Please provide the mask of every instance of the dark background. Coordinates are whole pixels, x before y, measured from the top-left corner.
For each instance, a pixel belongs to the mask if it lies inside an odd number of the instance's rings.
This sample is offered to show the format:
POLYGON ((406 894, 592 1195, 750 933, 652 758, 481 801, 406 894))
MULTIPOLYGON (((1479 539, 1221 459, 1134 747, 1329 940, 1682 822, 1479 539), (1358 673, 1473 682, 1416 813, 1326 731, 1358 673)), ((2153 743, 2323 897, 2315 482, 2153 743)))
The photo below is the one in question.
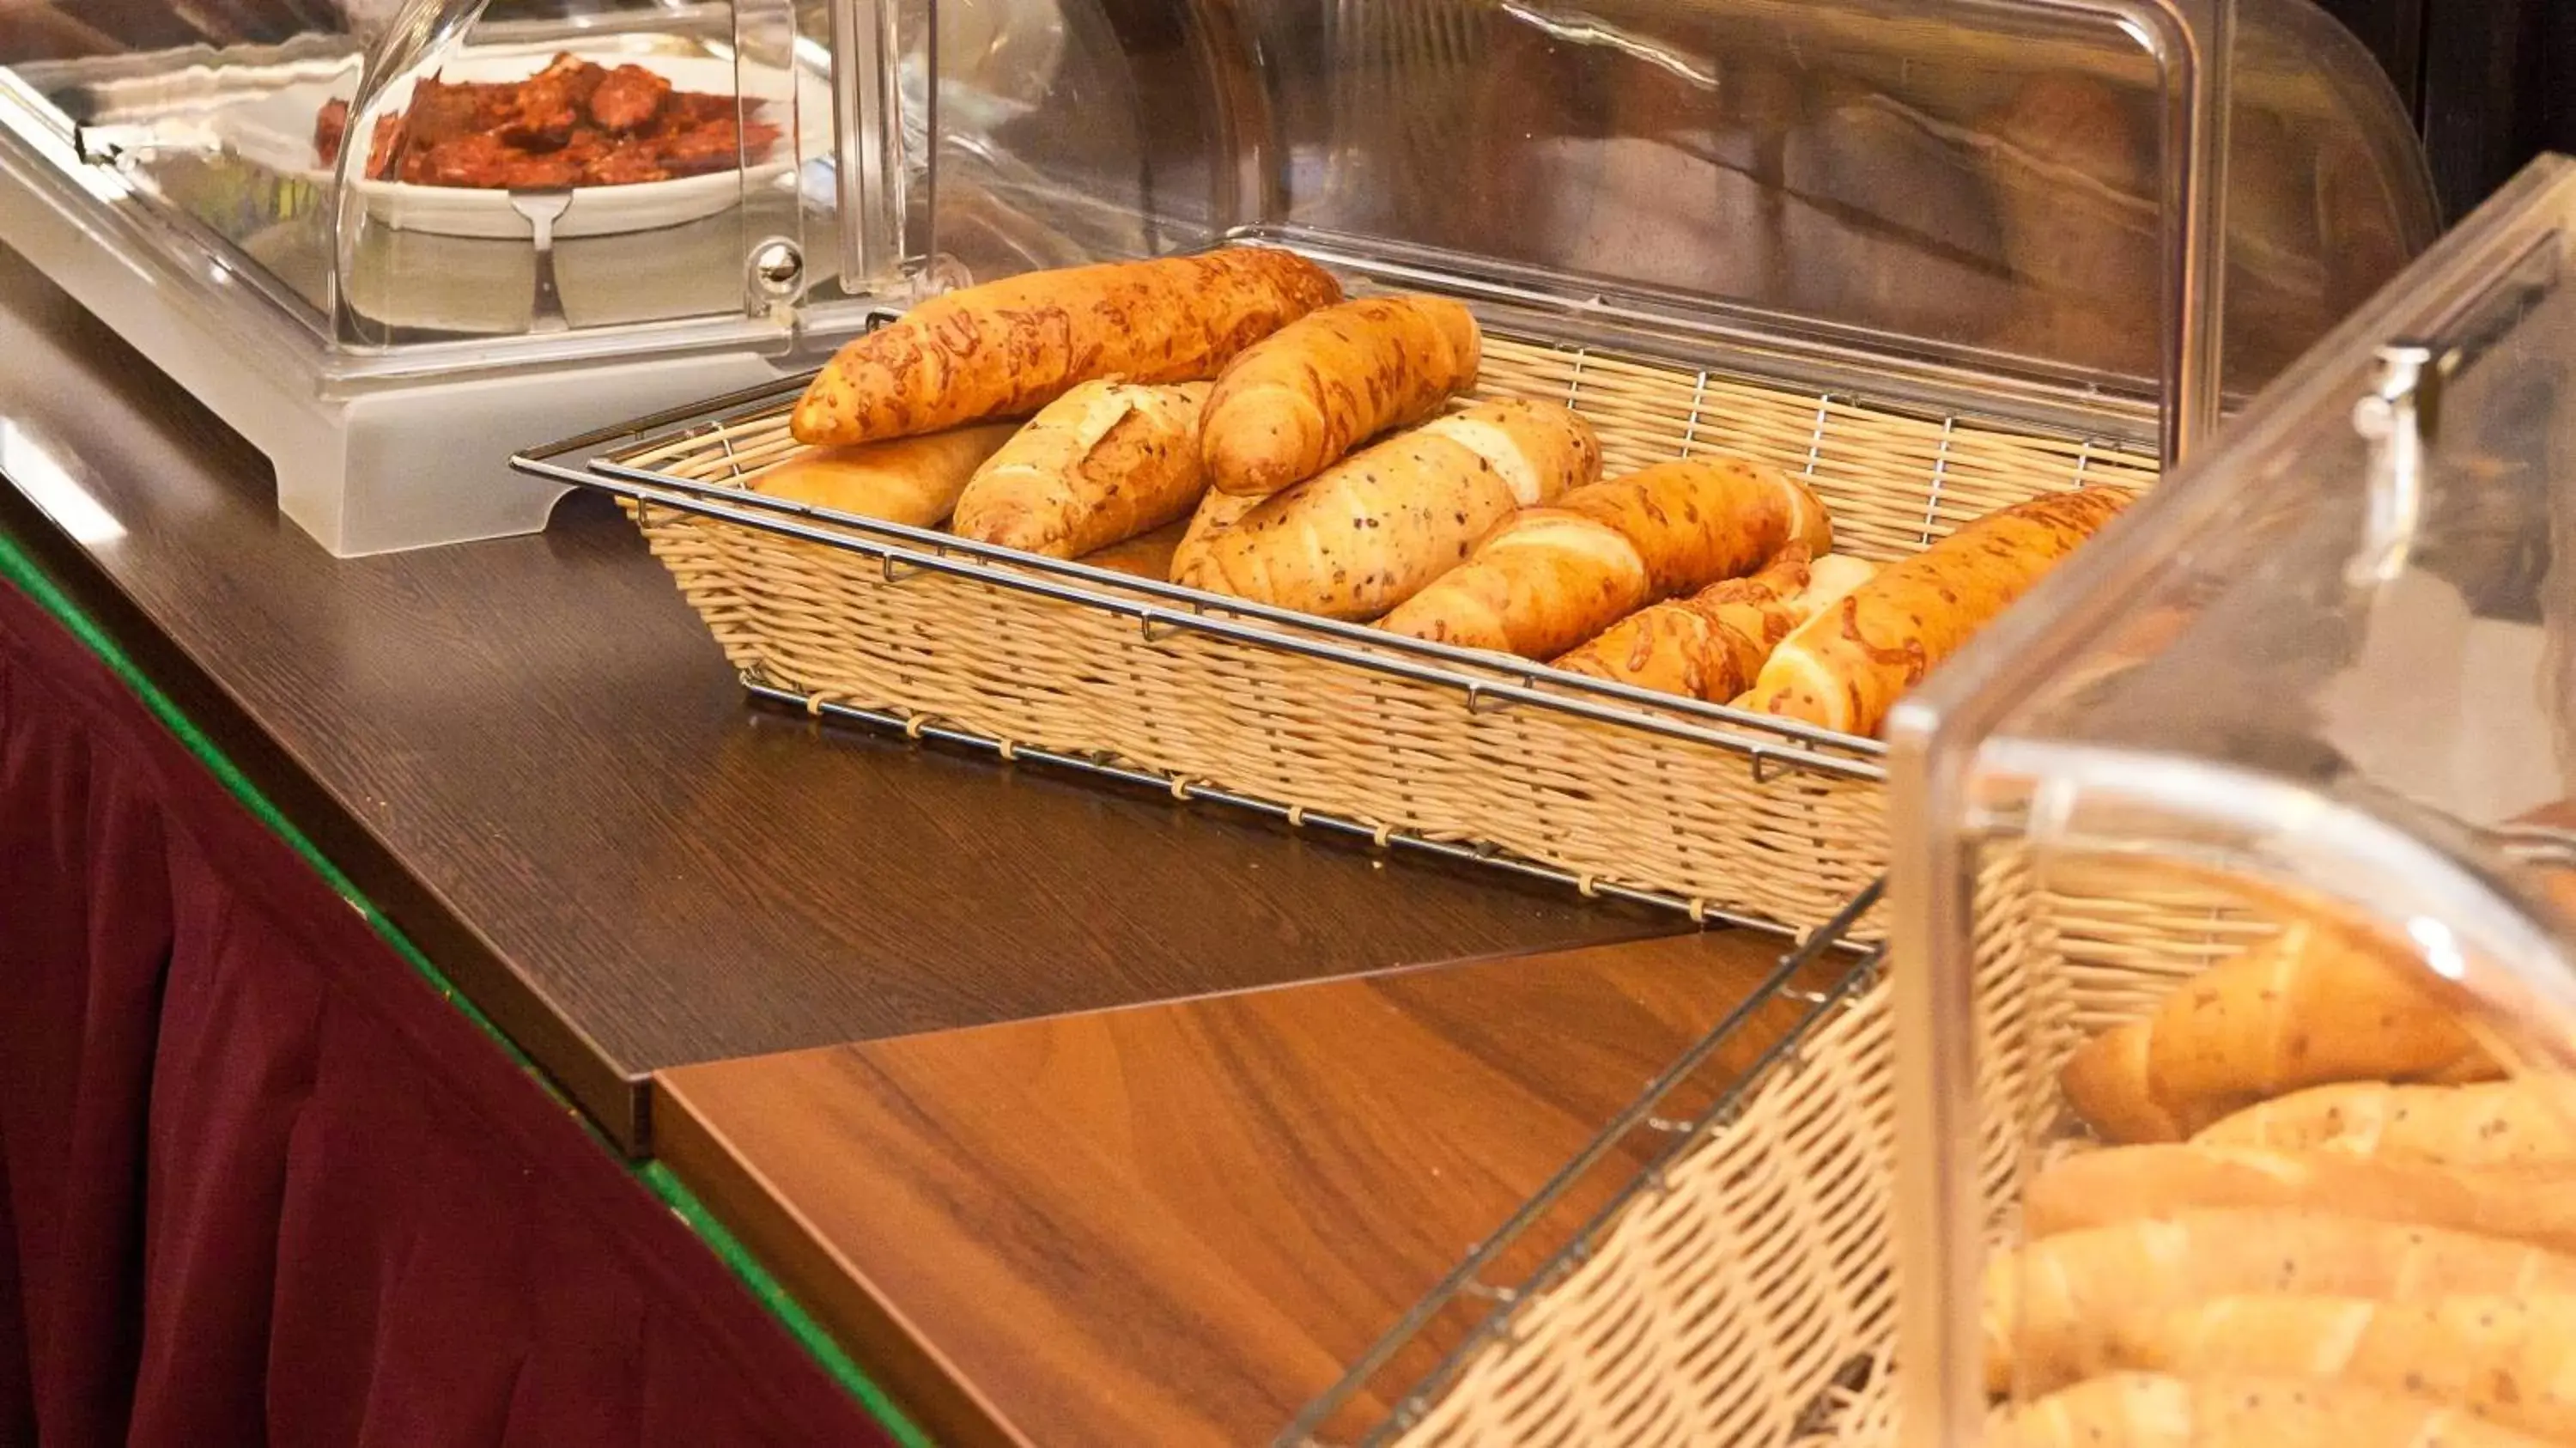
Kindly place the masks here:
POLYGON ((2541 149, 2576 152, 2576 4, 2566 0, 2319 0, 2368 44, 2395 82, 2424 136, 2445 209, 2454 220, 2492 192, 2541 149))

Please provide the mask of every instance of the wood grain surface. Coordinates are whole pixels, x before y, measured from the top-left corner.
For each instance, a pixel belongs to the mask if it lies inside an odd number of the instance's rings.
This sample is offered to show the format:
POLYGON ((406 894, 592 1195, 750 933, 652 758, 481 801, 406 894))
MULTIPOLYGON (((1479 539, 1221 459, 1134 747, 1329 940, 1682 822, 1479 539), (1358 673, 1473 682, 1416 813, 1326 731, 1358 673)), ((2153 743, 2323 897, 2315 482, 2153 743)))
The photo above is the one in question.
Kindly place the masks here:
MULTIPOLYGON (((663 1157, 939 1435, 954 1443, 1173 1445, 1266 1443, 1776 964, 1778 941, 1729 933, 1410 971, 675 1069, 661 1077, 663 1157)), ((1759 1015, 1726 1064, 1738 1071, 1793 1018, 1785 1004, 1759 1015)), ((1641 1158, 1569 1195, 1558 1213, 1556 1240, 1641 1158)), ((1436 1360, 1439 1337, 1402 1358, 1380 1381, 1409 1384, 1436 1360)), ((1536 1266, 1536 1245, 1506 1269, 1536 1266)))
MULTIPOLYGON (((16 487, 0 487, 0 518, 403 929, 630 1150, 646 1145, 649 1071, 665 1066, 1403 965, 1670 932, 1670 918, 1603 908, 1551 891, 1353 850, 1214 811, 761 713, 748 706, 720 654, 631 530, 597 499, 575 498, 546 535, 338 563, 276 513, 266 461, 14 255, 0 249, 0 416, 16 466, 55 469, 122 525, 123 537, 76 546, 16 487)), ((491 488, 533 485, 496 471, 491 488)))

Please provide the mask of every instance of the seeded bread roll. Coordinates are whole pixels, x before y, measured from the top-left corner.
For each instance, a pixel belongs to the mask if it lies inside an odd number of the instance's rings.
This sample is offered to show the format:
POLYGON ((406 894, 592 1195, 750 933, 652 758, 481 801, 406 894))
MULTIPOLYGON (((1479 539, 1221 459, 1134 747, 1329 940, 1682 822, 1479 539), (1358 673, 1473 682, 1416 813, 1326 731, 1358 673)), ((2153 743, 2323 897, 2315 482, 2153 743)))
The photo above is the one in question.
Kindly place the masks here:
POLYGON ((1448 397, 1473 385, 1481 362, 1481 335, 1472 314, 1461 304, 1437 297, 1404 296, 1347 302, 1308 314, 1243 352, 1221 374, 1207 408, 1200 445, 1211 485, 1230 494, 1267 496, 1315 474, 1382 430, 1431 418, 1448 397))
POLYGON ((2551 1440, 2527 1436, 2467 1410, 2359 1384, 2291 1377, 2220 1376, 2187 1378, 2126 1372, 2094 1379, 2025 1406, 2005 1417, 1988 1439, 2002 1448, 2541 1448, 2551 1440))
POLYGON ((1528 510, 1485 539, 1466 563, 1396 610, 1384 623, 1388 630, 1408 636, 1536 658, 1555 657, 1650 601, 1752 572, 1792 542, 1820 555, 1831 547, 1831 529, 1824 508, 1803 485, 1771 468, 1739 459, 1710 456, 1662 463, 1569 493, 1556 507, 1528 510))
POLYGON ((1745 578, 1724 580, 1692 595, 1643 608, 1556 661, 1556 666, 1573 672, 1713 703, 1727 703, 1748 688, 1771 653, 1787 635, 1872 575, 1873 565, 1841 554, 1809 560, 1804 542, 1792 543, 1761 571, 1745 578))
POLYGON ((2141 1217, 2168 1217, 2193 1208, 2273 1208, 2329 1212, 2381 1221, 2437 1226, 2523 1242, 2561 1252, 2576 1252, 2576 1178, 2540 1176, 2510 1169, 2465 1169, 2418 1163, 2385 1162, 2331 1151, 2302 1153, 2184 1143, 2124 1146, 2070 1154, 2035 1174, 2024 1196, 2023 1231, 2035 1239, 2141 1217))
POLYGON ((2453 1085, 2363 1081, 2318 1086, 2268 1100, 2210 1124, 2191 1139, 2197 1144, 2327 1152, 2383 1161, 2477 1168, 2531 1168, 2576 1174, 2576 1092, 2556 1078, 2526 1076, 2515 1080, 2453 1085))
POLYGON ((2453 1294, 2523 1294, 2576 1292, 2576 1259, 2514 1241, 2445 1229, 2294 1210, 2214 1209, 2186 1211, 2170 1218, 2139 1218, 2040 1239, 1989 1260, 1984 1283, 1985 1381, 1990 1391, 2045 1392, 2127 1361, 2140 1334, 2152 1332, 2162 1314, 2216 1297, 2262 1292, 2340 1296, 2404 1303, 2453 1294))
POLYGON ((1553 404, 1501 401, 1466 408, 1385 440, 1266 500, 1185 547, 1175 566, 1176 583, 1345 621, 1376 619, 1464 560, 1481 537, 1522 508, 1546 502, 1598 475, 1600 448, 1588 424, 1571 410, 1553 404))
POLYGON ((2576 1443, 2576 1299, 2554 1294, 2447 1296, 2409 1305, 2343 1297, 2262 1293, 2216 1298, 2146 1322, 2127 1345, 2126 1366, 2200 1379, 2248 1373, 2362 1386, 2461 1407, 2498 1424, 2560 1444, 2576 1443))
POLYGON ((956 505, 953 529, 961 537, 1059 558, 1075 558, 1183 517, 1206 489, 1196 447, 1196 427, 1211 384, 1189 383, 1159 387, 1097 381, 1079 385, 1047 407, 979 467, 956 505))

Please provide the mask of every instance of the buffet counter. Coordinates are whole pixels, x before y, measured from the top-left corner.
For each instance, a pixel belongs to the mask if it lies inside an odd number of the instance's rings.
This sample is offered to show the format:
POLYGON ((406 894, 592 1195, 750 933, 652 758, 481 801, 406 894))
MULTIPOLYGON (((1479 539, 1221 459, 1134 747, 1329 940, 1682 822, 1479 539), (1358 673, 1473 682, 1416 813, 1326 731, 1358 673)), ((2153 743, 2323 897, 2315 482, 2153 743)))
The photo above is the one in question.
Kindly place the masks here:
MULTIPOLYGON (((750 709, 716 649, 627 526, 596 499, 572 499, 544 536, 335 563, 278 517, 259 457, 21 262, 0 260, 0 393, 8 409, 8 525, 343 870, 619 1142, 639 1152, 649 1144, 649 1073, 669 1066, 1431 961, 1573 945, 1671 930, 1670 921, 1317 843, 1170 802, 849 733, 821 747, 816 724, 750 709), (89 498, 50 524, 31 498, 89 498)), ((493 489, 539 486, 495 471, 493 489)))
MULTIPOLYGON (((784 1231, 832 1181, 774 1181, 773 1159, 845 1166, 866 1145, 798 1138, 837 1108, 798 1083, 837 1051, 949 1062, 945 1112, 1006 1113, 1025 1103, 1030 1030, 1083 1035, 1083 1024, 954 1029, 1196 997, 1155 1011, 1213 1052, 1313 1013, 1295 1076, 1317 1084, 1308 1113, 1264 1123, 1260 1160, 1368 1127, 1392 1176, 1460 1137, 1458 1118, 1328 1102, 1352 1052, 1400 1075, 1409 1059, 1552 1101, 1548 1127, 1468 1148, 1399 1271, 1338 1302, 1333 1329, 1283 1355, 1274 1323, 1246 1326, 1233 1405, 1182 1436, 1233 1440, 1324 1386, 1479 1234, 1498 1224, 1672 1053, 1750 992, 1777 943, 1683 933, 1671 918, 1330 843, 1157 799, 756 711, 631 530, 610 509, 576 498, 542 537, 336 563, 275 513, 262 461, 22 262, 0 253, 0 540, 10 552, 11 725, 95 737, 19 744, 8 814, 23 919, 89 931, 88 979, 11 977, 15 1087, 32 1119, 75 1099, 111 1114, 11 1140, 10 1173, 24 1314, 56 1348, 25 1392, 0 1376, 0 1430, 19 1409, 121 1438, 177 1333, 204 1330, 207 1302, 262 1303, 224 1328, 223 1401, 132 1441, 216 1441, 265 1412, 273 1441, 356 1441, 433 1401, 513 1427, 629 1410, 678 1441, 814 1440, 860 1441, 869 1379, 779 1293, 761 1258, 796 1263, 791 1283, 868 1368, 882 1358, 944 1437, 1003 1436, 1092 1365, 989 1394, 916 1327, 917 1307, 955 1289, 953 1240, 892 1287, 833 1253, 832 1232, 891 1241, 935 1228, 987 1251, 957 1271, 1021 1271, 971 1217, 876 1209, 872 1183, 853 1177, 815 1240, 784 1231), (1553 1064, 1516 1058, 1508 1002, 1466 966, 1396 975, 1356 996, 1226 992, 1567 949, 1576 964, 1527 984, 1563 1034, 1553 1064), (55 758, 99 770, 131 755, 157 836, 130 862, 86 850, 55 758), (706 1245, 732 1238, 653 1153, 657 1082, 680 1082, 708 1198, 754 1242, 730 1279, 706 1245), (180 908, 164 964, 136 882, 165 879, 261 926, 194 937, 180 908), (1418 1017, 1410 1046, 1329 1025, 1357 999, 1418 1017), (282 1373, 331 1343, 346 1374, 316 1377, 307 1418, 282 1373), (657 1323, 671 1341, 603 1335, 573 1307, 657 1323), (529 1343, 592 1343, 595 1359, 546 1366, 529 1343), (739 1382, 729 1390, 677 1413, 671 1383, 739 1382), (67 858, 131 877, 65 880, 67 858), (374 1338, 315 1328, 382 1321, 374 1338)), ((1137 1237, 1112 1181, 1029 1183, 991 1161, 988 1197, 1030 1220, 1137 1237)), ((1142 1253, 1062 1311, 1117 1311, 1115 1292, 1161 1296, 1165 1327, 1199 1314, 1170 1254, 1142 1253)), ((1331 1222, 1370 1189, 1287 1202, 1310 1264, 1348 1256, 1331 1222)), ((1056 1138, 1077 1155, 1106 1141, 1120 1114, 1104 1099, 1056 1138)))

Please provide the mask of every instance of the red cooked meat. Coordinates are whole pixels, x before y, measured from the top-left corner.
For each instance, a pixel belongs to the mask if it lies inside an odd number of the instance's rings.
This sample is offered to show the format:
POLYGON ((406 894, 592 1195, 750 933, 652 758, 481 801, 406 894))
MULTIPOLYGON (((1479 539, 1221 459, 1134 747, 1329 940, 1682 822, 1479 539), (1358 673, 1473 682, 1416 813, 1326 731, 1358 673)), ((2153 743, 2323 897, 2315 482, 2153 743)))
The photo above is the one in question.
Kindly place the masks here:
POLYGON ((742 138, 735 122, 728 118, 709 122, 655 143, 665 167, 674 175, 693 175, 734 168, 739 162, 742 138))
POLYGON ((541 73, 515 87, 511 120, 501 129, 504 140, 533 151, 550 151, 568 144, 582 125, 586 109, 608 74, 602 67, 562 53, 541 73))
POLYGON ((327 166, 335 164, 344 140, 348 119, 348 104, 345 100, 334 99, 325 103, 317 115, 314 136, 314 145, 322 165, 327 166))
POLYGON ((431 147, 491 129, 492 117, 486 115, 490 87, 468 84, 451 85, 434 75, 417 82, 406 115, 408 135, 419 144, 431 147))
POLYGON ((400 179, 413 184, 481 188, 505 186, 507 170, 524 155, 505 143, 496 135, 486 132, 444 140, 425 147, 414 145, 404 158, 400 179))
POLYGON ((583 168, 582 183, 593 185, 620 185, 669 179, 671 172, 663 166, 654 147, 646 144, 630 143, 607 152, 588 162, 583 168))
POLYGON ((541 189, 574 187, 582 182, 585 169, 581 163, 558 151, 542 155, 519 155, 503 164, 499 173, 501 185, 511 189, 541 189))
POLYGON ((405 150, 407 139, 402 114, 378 116, 373 131, 366 174, 372 179, 381 179, 394 173, 405 150))
POLYGON ((636 133, 653 123, 673 89, 670 80, 635 65, 624 64, 609 73, 590 98, 590 117, 601 127, 615 133, 636 133))
MULTIPOLYGON (((451 83, 436 75, 417 83, 407 112, 380 118, 371 139, 369 174, 416 184, 492 188, 533 188, 632 184, 725 170, 766 155, 781 133, 766 122, 738 123, 737 115, 758 111, 758 101, 739 107, 731 95, 675 91, 667 79, 631 63, 611 70, 565 53, 528 80, 510 84, 451 83)), ((346 143, 348 106, 334 100, 316 116, 315 145, 327 165, 346 143)))
MULTIPOLYGON (((677 92, 665 104, 663 121, 665 125, 675 130, 683 130, 712 120, 733 118, 737 112, 736 97, 729 95, 689 92, 677 92)), ((756 110, 760 103, 755 100, 749 109, 756 110)))
POLYGON ((568 53, 559 53, 544 71, 532 78, 530 84, 551 84, 559 87, 575 107, 586 109, 594 92, 609 73, 606 68, 568 53))

